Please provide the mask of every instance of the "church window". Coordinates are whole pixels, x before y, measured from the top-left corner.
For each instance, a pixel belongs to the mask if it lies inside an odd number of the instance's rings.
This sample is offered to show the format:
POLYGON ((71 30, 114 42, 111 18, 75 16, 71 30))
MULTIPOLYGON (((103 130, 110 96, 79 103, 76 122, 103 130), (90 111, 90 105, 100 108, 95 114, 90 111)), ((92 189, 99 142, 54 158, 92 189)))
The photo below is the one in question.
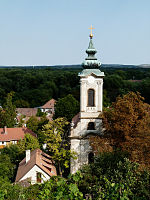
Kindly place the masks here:
POLYGON ((93 152, 90 152, 88 155, 88 162, 89 164, 94 162, 94 156, 93 152))
POLYGON ((88 106, 92 107, 95 106, 95 101, 94 103, 95 99, 95 93, 94 89, 89 89, 88 92, 88 106))
POLYGON ((94 122, 89 122, 88 125, 87 130, 95 130, 95 126, 94 122))

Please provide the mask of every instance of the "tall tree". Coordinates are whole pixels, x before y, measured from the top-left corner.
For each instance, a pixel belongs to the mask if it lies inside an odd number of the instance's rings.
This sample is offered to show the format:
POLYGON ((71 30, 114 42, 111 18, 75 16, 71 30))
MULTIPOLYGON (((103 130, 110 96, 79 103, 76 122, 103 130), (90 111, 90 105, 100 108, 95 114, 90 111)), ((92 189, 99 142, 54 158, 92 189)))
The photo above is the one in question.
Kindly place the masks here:
POLYGON ((12 102, 12 98, 14 94, 15 93, 11 92, 9 94, 8 92, 7 98, 6 96, 5 102, 3 106, 3 110, 1 107, 0 112, 0 127, 2 127, 7 126, 8 128, 13 127, 14 127, 14 126, 16 123, 16 108, 13 104, 12 102))
POLYGON ((69 166, 70 160, 71 158, 75 158, 75 156, 74 152, 71 152, 69 146, 69 144, 66 138, 67 138, 65 134, 66 132, 66 127, 69 123, 63 118, 58 118, 54 120, 45 125, 43 129, 43 133, 44 133, 46 137, 45 142, 47 145, 47 149, 52 158, 55 162, 55 164, 58 168, 59 173, 62 177, 63 170, 64 168, 68 168, 69 166))
POLYGON ((33 131, 33 132, 37 134, 37 136, 41 149, 43 145, 45 140, 45 136, 42 132, 43 126, 48 123, 49 120, 45 117, 47 116, 42 116, 39 120, 39 118, 35 116, 31 116, 28 120, 27 123, 27 127, 33 131))
POLYGON ((112 108, 105 111, 104 110, 103 117, 103 122, 106 129, 106 134, 109 134, 111 138, 111 142, 115 147, 119 147, 126 151, 130 153, 133 160, 143 164, 143 165, 148 164, 150 167, 150 111, 150 105, 144 103, 144 98, 139 95, 141 94, 137 93, 130 92, 122 97, 118 97, 116 101, 112 104, 112 108))
POLYGON ((55 118, 62 117, 67 117, 65 118, 69 121, 71 121, 74 116, 79 112, 79 102, 70 94, 66 96, 67 97, 61 98, 59 99, 55 106, 55 118))
POLYGON ((33 150, 40 147, 39 144, 38 139, 33 136, 27 133, 26 135, 25 133, 25 137, 21 140, 19 140, 18 145, 19 149, 21 153, 25 152, 25 150, 30 150, 28 149, 33 150))

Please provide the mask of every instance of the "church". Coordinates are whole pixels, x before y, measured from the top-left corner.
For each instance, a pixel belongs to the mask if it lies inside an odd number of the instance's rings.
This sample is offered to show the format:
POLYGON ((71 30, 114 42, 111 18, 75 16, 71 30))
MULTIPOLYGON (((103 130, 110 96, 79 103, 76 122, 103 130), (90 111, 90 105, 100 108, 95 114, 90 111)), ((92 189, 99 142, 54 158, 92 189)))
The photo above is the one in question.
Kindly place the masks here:
POLYGON ((93 156, 92 149, 90 145, 89 140, 90 135, 94 135, 101 134, 102 132, 102 120, 100 117, 100 113, 102 112, 103 102, 103 82, 104 72, 100 72, 100 66, 101 64, 95 56, 97 52, 93 44, 93 40, 92 25, 91 28, 90 39, 88 49, 87 48, 86 52, 88 55, 84 62, 82 64, 83 70, 78 75, 80 78, 80 111, 72 120, 70 136, 71 146, 71 150, 77 153, 77 159, 72 159, 71 162, 71 173, 74 173, 81 168, 84 164, 88 164, 89 163, 92 156, 93 156))

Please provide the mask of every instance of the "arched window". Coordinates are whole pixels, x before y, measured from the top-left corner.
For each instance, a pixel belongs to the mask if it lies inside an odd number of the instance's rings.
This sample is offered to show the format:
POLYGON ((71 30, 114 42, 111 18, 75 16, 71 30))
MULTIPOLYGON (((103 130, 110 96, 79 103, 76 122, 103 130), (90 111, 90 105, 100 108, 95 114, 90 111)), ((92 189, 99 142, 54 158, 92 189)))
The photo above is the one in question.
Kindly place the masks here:
POLYGON ((95 126, 94 122, 89 122, 88 125, 87 130, 95 130, 95 126))
POLYGON ((89 164, 94 162, 94 156, 93 152, 90 152, 88 155, 88 162, 89 164))
POLYGON ((91 106, 89 107, 95 106, 95 93, 94 89, 89 89, 88 92, 88 106, 91 106))

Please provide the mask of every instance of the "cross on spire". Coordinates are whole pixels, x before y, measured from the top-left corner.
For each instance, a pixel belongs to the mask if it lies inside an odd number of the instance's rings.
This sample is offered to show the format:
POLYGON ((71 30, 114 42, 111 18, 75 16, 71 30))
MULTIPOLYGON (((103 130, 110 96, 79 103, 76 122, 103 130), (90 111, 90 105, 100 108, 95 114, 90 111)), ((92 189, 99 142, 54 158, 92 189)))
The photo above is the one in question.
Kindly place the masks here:
POLYGON ((94 37, 93 36, 92 29, 96 29, 92 27, 92 24, 91 27, 88 29, 91 29, 90 38, 94 37))

